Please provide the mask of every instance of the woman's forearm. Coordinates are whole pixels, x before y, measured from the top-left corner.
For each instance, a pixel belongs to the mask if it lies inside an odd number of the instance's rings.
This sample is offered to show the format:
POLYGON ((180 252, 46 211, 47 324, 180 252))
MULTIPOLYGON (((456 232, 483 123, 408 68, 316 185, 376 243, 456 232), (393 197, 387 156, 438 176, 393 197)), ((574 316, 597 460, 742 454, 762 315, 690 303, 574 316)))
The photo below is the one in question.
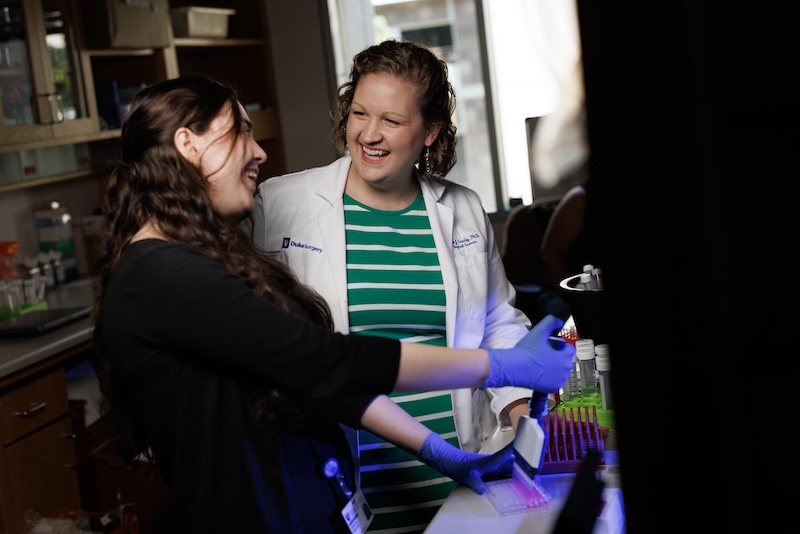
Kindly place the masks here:
POLYGON ((439 390, 469 387, 480 387, 489 374, 489 362, 487 350, 481 349, 452 349, 415 343, 402 343, 400 364, 395 391, 420 391, 439 390))
POLYGON ((416 455, 431 431, 412 417, 387 396, 378 396, 368 407, 362 416, 361 421, 364 428, 390 442, 416 455))

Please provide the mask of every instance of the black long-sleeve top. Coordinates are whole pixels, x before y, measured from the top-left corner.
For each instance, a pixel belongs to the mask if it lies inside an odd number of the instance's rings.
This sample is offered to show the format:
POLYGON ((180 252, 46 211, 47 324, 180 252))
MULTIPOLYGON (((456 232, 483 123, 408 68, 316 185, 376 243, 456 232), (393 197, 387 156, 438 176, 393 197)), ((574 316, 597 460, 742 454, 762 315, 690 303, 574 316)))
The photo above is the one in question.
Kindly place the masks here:
POLYGON ((175 497, 176 531, 197 533, 332 532, 340 519, 341 497, 322 475, 319 466, 330 456, 338 459, 349 485, 353 487, 351 456, 338 421, 358 428, 360 416, 376 394, 391 392, 399 369, 400 343, 377 337, 339 335, 285 312, 256 294, 217 262, 192 247, 145 239, 129 246, 106 288, 99 330, 101 347, 111 363, 118 390, 133 419, 148 436, 155 461, 175 497), (268 424, 252 422, 252 389, 277 385, 312 407, 311 417, 268 424))

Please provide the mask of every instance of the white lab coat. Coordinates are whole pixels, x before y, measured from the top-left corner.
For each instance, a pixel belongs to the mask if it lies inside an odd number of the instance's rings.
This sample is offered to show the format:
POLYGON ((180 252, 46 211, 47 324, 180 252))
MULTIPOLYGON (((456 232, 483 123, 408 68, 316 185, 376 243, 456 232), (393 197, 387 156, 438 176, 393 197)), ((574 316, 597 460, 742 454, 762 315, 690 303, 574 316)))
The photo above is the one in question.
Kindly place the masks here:
MULTIPOLYGON (((530 328, 528 317, 512 306, 516 292, 507 279, 491 225, 477 194, 466 187, 447 181, 440 182, 423 176, 419 179, 439 258, 446 295, 446 334, 448 346, 460 348, 501 348, 513 346, 530 328)), ((281 255, 303 282, 312 287, 329 303, 337 331, 349 332, 346 275, 343 194, 351 159, 347 155, 326 166, 267 179, 259 187, 253 212, 255 221, 254 242, 258 248, 281 255)), ((484 390, 459 389, 453 391, 454 414, 459 439, 463 450, 477 451, 499 425, 510 428, 510 421, 500 417, 501 410, 514 400, 530 398, 531 389, 507 387, 484 390)))

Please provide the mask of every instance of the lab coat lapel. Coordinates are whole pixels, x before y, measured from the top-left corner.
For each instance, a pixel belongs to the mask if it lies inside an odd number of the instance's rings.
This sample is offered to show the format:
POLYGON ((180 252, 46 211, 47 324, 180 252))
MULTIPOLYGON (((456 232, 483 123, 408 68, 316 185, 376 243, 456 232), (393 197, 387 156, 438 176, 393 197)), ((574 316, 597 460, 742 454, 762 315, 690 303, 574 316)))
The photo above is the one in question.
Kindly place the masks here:
POLYGON ((452 244, 454 219, 453 209, 440 201, 445 189, 444 184, 423 176, 420 180, 421 187, 423 194, 439 259, 446 296, 446 337, 448 346, 452 346, 455 338, 456 320, 456 305, 458 297, 458 282, 452 244))
POLYGON ((338 296, 338 307, 331 305, 331 309, 337 331, 349 332, 347 292, 346 253, 343 202, 343 193, 351 160, 349 156, 345 156, 330 165, 322 180, 318 183, 316 193, 323 201, 325 209, 320 210, 317 222, 319 233, 324 243, 330 276, 332 276, 338 296))

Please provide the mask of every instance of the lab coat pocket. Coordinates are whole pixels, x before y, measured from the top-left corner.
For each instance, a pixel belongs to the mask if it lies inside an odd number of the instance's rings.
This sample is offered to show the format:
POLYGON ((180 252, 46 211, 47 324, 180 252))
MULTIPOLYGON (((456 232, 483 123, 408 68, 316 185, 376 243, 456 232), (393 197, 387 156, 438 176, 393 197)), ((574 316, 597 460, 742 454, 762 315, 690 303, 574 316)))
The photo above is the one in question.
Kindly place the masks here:
POLYGON ((484 253, 469 255, 456 255, 455 260, 457 272, 459 299, 459 306, 469 318, 474 319, 485 320, 488 283, 487 277, 488 269, 488 254, 484 253))

